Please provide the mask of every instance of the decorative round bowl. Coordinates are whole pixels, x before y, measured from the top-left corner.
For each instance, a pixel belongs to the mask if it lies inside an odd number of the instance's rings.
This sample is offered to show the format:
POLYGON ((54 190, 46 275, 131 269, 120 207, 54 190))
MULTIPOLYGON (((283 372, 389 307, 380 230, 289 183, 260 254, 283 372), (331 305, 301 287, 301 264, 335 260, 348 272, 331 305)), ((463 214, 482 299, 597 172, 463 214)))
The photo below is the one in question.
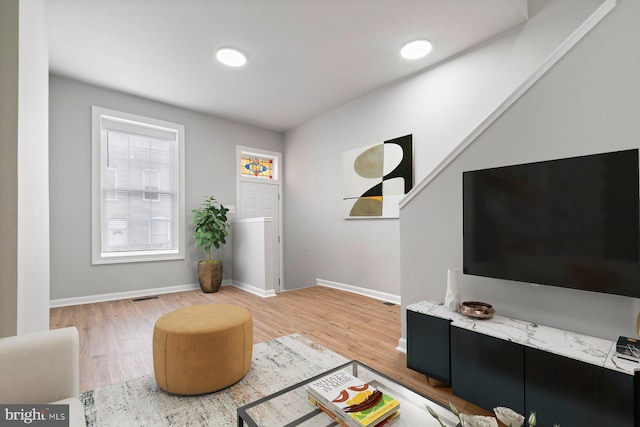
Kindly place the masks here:
POLYGON ((490 304, 482 302, 476 301, 466 301, 461 303, 459 310, 460 313, 466 316, 481 319, 491 319, 495 313, 495 309, 490 304))

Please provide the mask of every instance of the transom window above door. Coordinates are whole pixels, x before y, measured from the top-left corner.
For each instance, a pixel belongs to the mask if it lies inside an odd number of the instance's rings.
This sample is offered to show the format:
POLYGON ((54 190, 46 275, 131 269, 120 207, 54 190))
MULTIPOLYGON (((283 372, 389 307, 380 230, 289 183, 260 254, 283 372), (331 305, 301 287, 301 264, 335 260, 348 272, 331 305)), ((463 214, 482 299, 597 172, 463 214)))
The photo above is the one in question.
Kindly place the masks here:
POLYGON ((258 154, 242 152, 240 158, 240 172, 242 177, 249 177, 268 180, 277 180, 277 158, 258 154))

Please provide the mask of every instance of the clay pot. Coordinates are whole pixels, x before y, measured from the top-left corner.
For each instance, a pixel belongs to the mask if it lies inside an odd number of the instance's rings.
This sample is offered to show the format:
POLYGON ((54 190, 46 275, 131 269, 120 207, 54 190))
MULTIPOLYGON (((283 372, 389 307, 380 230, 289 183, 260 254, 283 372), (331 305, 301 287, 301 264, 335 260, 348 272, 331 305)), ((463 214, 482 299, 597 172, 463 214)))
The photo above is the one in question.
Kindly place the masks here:
POLYGON ((213 293, 218 291, 221 285, 223 273, 223 262, 219 260, 203 260, 198 262, 198 273, 200 286, 203 292, 208 293, 213 293))

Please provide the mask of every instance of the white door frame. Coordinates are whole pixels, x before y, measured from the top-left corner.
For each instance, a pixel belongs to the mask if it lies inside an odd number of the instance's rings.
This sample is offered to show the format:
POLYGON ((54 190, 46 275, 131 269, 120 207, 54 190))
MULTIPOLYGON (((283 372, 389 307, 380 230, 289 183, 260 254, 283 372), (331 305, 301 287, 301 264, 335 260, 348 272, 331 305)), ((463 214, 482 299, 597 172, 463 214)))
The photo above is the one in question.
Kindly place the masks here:
POLYGON ((279 220, 277 233, 278 261, 279 273, 278 271, 279 284, 276 284, 278 292, 285 290, 285 286, 283 274, 283 241, 282 237, 283 231, 283 207, 282 186, 283 182, 282 177, 282 153, 244 146, 236 145, 236 211, 238 216, 242 212, 240 188, 240 182, 244 181, 257 183, 272 184, 278 185, 278 198, 279 220), (259 157, 265 157, 274 159, 274 172, 273 179, 255 178, 247 176, 243 176, 241 172, 241 158, 242 154, 255 155, 259 157))

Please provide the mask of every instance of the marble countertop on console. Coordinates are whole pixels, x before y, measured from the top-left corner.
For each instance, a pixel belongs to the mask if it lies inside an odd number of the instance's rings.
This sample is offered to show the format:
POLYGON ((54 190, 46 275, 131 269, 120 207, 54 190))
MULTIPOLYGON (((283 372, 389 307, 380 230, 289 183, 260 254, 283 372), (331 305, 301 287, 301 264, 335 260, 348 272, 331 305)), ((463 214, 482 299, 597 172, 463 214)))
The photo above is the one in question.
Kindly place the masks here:
POLYGON ((476 319, 465 316, 457 312, 451 312, 441 303, 430 301, 423 301, 406 307, 407 310, 413 311, 445 319, 451 320, 453 326, 474 331, 505 340, 599 366, 633 375, 635 370, 640 368, 640 364, 614 357, 616 344, 612 341, 537 324, 496 315, 491 319, 476 319))

